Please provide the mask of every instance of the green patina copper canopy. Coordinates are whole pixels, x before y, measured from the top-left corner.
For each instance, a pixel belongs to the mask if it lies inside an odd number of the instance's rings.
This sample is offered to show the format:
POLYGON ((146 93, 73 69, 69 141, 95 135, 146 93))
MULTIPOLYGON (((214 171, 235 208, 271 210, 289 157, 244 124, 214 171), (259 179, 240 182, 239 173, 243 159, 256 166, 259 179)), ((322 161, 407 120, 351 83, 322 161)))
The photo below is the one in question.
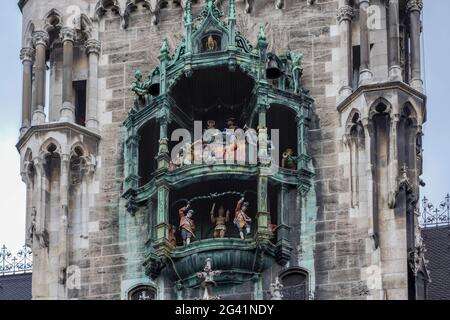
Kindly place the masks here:
MULTIPOLYGON (((281 232, 276 244, 270 240, 270 233, 267 229, 269 209, 258 203, 266 201, 268 183, 288 185, 297 189, 302 196, 306 196, 312 186, 313 172, 310 165, 311 159, 307 153, 307 132, 314 102, 302 85, 302 54, 287 51, 282 54, 268 53, 268 43, 264 28, 260 26, 255 47, 236 28, 235 0, 230 0, 227 19, 213 0, 209 0, 197 17, 192 15, 192 1, 187 0, 184 9, 184 37, 172 53, 166 38, 161 44, 159 58, 160 62, 145 79, 141 72, 137 71, 131 89, 135 94, 135 101, 124 124, 126 131, 124 152, 125 168, 124 195, 127 210, 133 214, 146 204, 149 199, 156 198, 157 206, 157 217, 145 264, 147 274, 153 278, 157 278, 163 269, 170 266, 177 275, 179 286, 196 287, 199 283, 195 275, 206 258, 211 257, 216 267, 224 271, 220 281, 242 283, 252 279, 276 262, 283 264, 288 261, 292 250, 286 231, 281 232), (272 105, 283 106, 293 113, 292 121, 296 123, 297 132, 298 170, 281 170, 270 176, 261 176, 261 164, 253 165, 245 164, 193 165, 180 168, 174 172, 168 170, 169 156, 169 125, 174 122, 181 127, 190 129, 196 116, 185 109, 189 106, 188 95, 194 95, 184 83, 204 84, 202 77, 210 78, 211 74, 231 80, 230 91, 235 89, 247 92, 236 99, 244 97, 242 115, 248 119, 249 126, 266 131, 265 114, 272 105), (257 200, 258 204, 257 231, 254 239, 243 242, 239 239, 211 239, 196 241, 185 249, 169 245, 169 193, 191 186, 196 183, 208 181, 208 179, 234 179, 238 181, 258 181, 257 200), (144 143, 155 145, 157 165, 145 184, 140 183, 139 160, 139 147, 142 140, 152 138, 139 132, 151 122, 159 125, 159 138, 144 143)), ((282 226, 282 230, 288 230, 288 226, 282 226)))

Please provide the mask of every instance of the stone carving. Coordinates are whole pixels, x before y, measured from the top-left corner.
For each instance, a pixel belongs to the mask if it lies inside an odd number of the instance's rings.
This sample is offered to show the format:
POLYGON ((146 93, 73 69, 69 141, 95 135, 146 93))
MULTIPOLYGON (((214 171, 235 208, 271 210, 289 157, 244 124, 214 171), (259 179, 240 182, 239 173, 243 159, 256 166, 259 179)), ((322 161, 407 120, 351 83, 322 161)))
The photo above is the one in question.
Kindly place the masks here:
POLYGON ((408 0, 407 4, 406 5, 407 12, 416 11, 417 11, 421 12, 423 8, 423 1, 421 0, 408 0))
POLYGON ((29 47, 24 47, 26 48, 22 48, 20 52, 20 58, 22 62, 28 61, 32 62, 34 59, 35 51, 34 49, 29 47))
POLYGON ((245 12, 248 13, 252 13, 254 8, 255 0, 245 0, 245 12))
POLYGON ((35 31, 32 36, 33 42, 33 43, 35 47, 41 45, 46 47, 49 41, 49 34, 45 31, 35 31))
POLYGON ((98 17, 103 17, 109 9, 110 10, 114 13, 120 15, 120 6, 118 0, 99 0, 96 5, 95 10, 96 13, 98 17))
POLYGON ((354 16, 354 11, 352 7, 348 5, 343 5, 345 6, 340 7, 338 11, 337 18, 339 23, 346 20, 352 20, 354 16))
POLYGON ((408 168, 405 163, 400 169, 399 178, 398 176, 396 187, 393 191, 391 191, 389 195, 388 204, 390 209, 394 209, 396 207, 397 197, 401 190, 405 190, 408 192, 412 192, 413 187, 409 179, 408 174, 408 168))
POLYGON ((88 55, 92 54, 96 54, 98 55, 100 53, 101 47, 100 41, 99 41, 95 39, 90 39, 85 42, 86 52, 88 55))
POLYGON ((201 284, 204 289, 204 292, 202 296, 201 300, 218 300, 221 298, 213 295, 212 287, 216 286, 216 282, 214 281, 214 277, 220 275, 222 272, 218 270, 213 270, 212 267, 212 260, 211 258, 207 258, 205 267, 202 272, 197 272, 197 277, 204 280, 201 284))
POLYGON ((35 207, 34 206, 31 210, 31 222, 29 227, 27 231, 27 238, 28 238, 31 245, 32 245, 34 241, 34 237, 36 233, 36 218, 37 212, 35 207))
POLYGON ((284 288, 283 284, 281 282, 279 277, 276 277, 274 282, 270 285, 270 292, 271 300, 283 300, 283 292, 282 292, 284 288))
POLYGON ((63 43, 69 41, 73 43, 75 40, 75 31, 73 28, 65 27, 61 29, 61 40, 63 43))

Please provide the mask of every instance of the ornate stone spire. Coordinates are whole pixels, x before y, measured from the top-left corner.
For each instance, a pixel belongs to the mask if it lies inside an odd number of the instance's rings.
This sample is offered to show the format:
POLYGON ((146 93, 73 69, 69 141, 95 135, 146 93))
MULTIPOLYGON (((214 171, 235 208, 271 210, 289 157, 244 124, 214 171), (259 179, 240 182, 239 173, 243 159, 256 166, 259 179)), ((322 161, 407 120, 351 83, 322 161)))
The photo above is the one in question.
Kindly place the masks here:
POLYGON ((187 0, 185 1, 184 10, 184 17, 185 25, 189 25, 192 24, 192 0, 187 0))
POLYGON ((264 28, 263 26, 260 26, 258 34, 258 42, 261 41, 266 41, 266 37, 265 33, 264 28))
POLYGON ((167 38, 166 37, 163 41, 163 42, 160 49, 160 53, 162 57, 165 56, 167 56, 169 53, 169 47, 167 38))
POLYGON ((229 5, 229 19, 234 19, 236 18, 235 5, 235 0, 230 0, 229 5))

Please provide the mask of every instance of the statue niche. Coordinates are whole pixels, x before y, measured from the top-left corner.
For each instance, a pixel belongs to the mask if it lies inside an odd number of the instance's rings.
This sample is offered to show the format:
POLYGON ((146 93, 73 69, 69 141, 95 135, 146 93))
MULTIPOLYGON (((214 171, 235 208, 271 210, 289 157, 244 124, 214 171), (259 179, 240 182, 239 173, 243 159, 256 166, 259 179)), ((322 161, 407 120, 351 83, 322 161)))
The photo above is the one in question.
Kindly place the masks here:
POLYGON ((201 41, 201 48, 200 53, 213 52, 220 51, 221 49, 221 36, 220 36, 216 34, 211 34, 204 36, 201 41))

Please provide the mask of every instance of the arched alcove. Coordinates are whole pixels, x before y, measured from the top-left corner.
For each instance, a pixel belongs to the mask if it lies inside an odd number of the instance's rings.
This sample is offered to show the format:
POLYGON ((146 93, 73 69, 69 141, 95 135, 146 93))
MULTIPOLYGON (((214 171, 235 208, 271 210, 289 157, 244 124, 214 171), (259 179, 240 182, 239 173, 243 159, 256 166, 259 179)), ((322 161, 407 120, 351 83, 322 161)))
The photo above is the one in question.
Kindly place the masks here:
MULTIPOLYGON (((297 115, 292 109, 286 106, 278 104, 272 104, 269 109, 267 115, 267 126, 270 135, 272 130, 279 130, 279 138, 278 145, 273 146, 278 149, 279 158, 278 160, 281 167, 283 163, 284 154, 291 148, 293 155, 298 156, 298 137, 296 117, 297 115)), ((286 167, 286 169, 296 170, 296 166, 291 167, 286 167)), ((276 140, 271 142, 277 144, 276 140)), ((275 137, 269 136, 273 139, 275 137)))
POLYGON ((154 173, 157 168, 157 162, 156 157, 158 153, 158 149, 159 145, 158 141, 159 135, 159 125, 156 120, 153 119, 146 124, 142 127, 140 129, 138 133, 139 139, 139 146, 138 157, 139 161, 138 174, 140 178, 140 185, 142 186, 148 183, 152 178, 154 173))
POLYGON ((283 300, 307 300, 309 297, 309 275, 307 271, 301 268, 297 267, 292 267, 281 272, 279 275, 280 280, 283 285, 283 300))
POLYGON ((205 127, 208 120, 215 120, 218 130, 227 128, 227 118, 234 118, 238 120, 238 125, 242 127, 247 123, 243 111, 250 101, 252 92, 254 85, 254 81, 251 77, 240 71, 230 72, 227 66, 215 67, 195 71, 191 77, 182 76, 178 81, 171 89, 171 94, 178 106, 190 117, 197 121, 202 121, 205 127))
POLYGON ((256 180, 251 180, 245 181, 232 179, 222 180, 210 180, 203 182, 199 182, 180 189, 171 191, 169 200, 170 206, 169 212, 171 229, 174 232, 177 245, 183 245, 182 241, 179 226, 180 219, 179 214, 179 210, 187 205, 187 201, 191 201, 191 207, 195 212, 193 217, 196 227, 196 237, 194 241, 213 238, 215 225, 211 220, 211 211, 213 203, 217 204, 213 215, 217 216, 219 207, 224 206, 225 212, 230 210, 230 218, 226 225, 227 229, 225 236, 227 238, 239 238, 239 231, 233 223, 237 203, 244 193, 246 201, 250 204, 247 213, 252 219, 252 232, 255 232, 256 222, 257 205, 256 188, 256 180), (210 194, 217 194, 217 196, 210 198, 210 194))

